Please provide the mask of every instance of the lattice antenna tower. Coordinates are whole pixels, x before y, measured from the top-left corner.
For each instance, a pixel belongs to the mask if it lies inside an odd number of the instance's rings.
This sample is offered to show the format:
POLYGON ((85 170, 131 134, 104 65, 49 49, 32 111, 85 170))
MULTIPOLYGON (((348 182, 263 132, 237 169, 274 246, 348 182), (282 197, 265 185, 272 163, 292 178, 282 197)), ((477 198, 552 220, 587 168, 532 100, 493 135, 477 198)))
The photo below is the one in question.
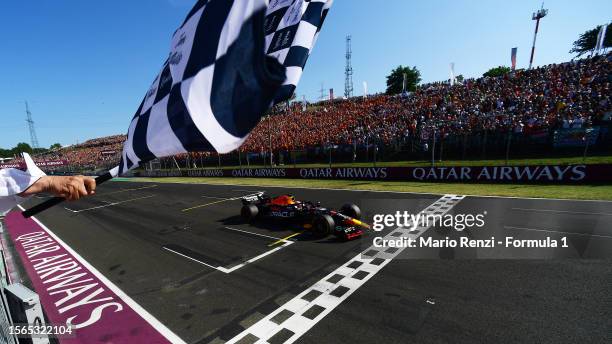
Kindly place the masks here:
POLYGON ((353 79, 352 56, 352 45, 351 47, 352 40, 352 36, 348 35, 346 38, 346 56, 345 79, 345 94, 344 94, 346 98, 351 98, 353 95, 353 79))
POLYGON ((319 101, 322 101, 326 99, 326 95, 325 92, 324 83, 321 83, 321 87, 319 91, 319 101))
POLYGON ((27 101, 25 101, 26 113, 26 121, 28 125, 31 143, 32 148, 39 148, 39 145, 33 119, 32 120, 32 115, 29 109, 29 105, 28 105, 27 101))

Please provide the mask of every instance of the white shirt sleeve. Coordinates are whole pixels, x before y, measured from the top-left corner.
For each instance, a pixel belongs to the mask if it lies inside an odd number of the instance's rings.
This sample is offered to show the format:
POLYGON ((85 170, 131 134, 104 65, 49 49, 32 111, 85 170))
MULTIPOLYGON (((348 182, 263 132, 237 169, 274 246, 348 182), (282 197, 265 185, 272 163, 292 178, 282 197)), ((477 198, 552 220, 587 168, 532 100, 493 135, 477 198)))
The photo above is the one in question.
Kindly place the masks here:
POLYGON ((26 190, 40 178, 45 175, 41 170, 32 170, 24 171, 10 168, 12 169, 0 169, 0 215, 4 215, 15 206, 25 201, 27 199, 17 196, 26 190))

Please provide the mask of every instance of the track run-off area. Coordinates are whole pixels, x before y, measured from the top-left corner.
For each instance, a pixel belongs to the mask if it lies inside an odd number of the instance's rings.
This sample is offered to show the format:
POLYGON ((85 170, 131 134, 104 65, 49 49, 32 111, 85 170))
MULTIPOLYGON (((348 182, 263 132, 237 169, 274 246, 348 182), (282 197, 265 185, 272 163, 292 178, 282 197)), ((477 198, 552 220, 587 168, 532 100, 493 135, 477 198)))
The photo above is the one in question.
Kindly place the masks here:
MULTIPOLYGON (((81 332, 88 334, 65 341, 133 343, 146 337, 146 342, 229 343, 454 343, 470 342, 527 343, 609 342, 612 286, 612 202, 530 199, 254 186, 120 182, 112 182, 99 186, 96 196, 53 208, 31 221, 20 220, 16 211, 6 218, 5 242, 25 267, 24 274, 39 294, 51 323, 73 317, 74 321, 92 320, 81 332), (320 201, 324 207, 339 208, 348 201, 360 205, 366 222, 371 223, 374 215, 406 211, 412 214, 484 214, 484 228, 459 232, 436 226, 420 226, 413 228, 386 228, 381 232, 370 231, 362 239, 343 243, 332 237, 319 239, 295 224, 275 222, 245 223, 240 217, 240 197, 264 191, 272 196, 288 193, 301 200, 320 201), (567 248, 471 248, 391 249, 372 246, 375 236, 443 239, 465 236, 474 239, 512 237, 525 240, 566 239, 567 248), (56 262, 73 258, 76 265, 67 266, 84 275, 73 278, 56 262), (57 252, 45 248, 60 246, 57 252)), ((28 207, 44 199, 33 199, 23 206, 28 207)))

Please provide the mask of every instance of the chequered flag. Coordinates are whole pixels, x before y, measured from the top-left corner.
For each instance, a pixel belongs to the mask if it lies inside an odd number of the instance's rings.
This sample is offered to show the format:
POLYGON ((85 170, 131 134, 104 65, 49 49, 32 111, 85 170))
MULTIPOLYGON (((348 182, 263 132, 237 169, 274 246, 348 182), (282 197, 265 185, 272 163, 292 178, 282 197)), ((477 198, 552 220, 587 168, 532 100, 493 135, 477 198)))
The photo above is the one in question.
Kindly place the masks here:
POLYGON ((266 45, 266 51, 268 55, 277 59, 287 69, 287 78, 275 99, 275 104, 291 98, 301 77, 303 70, 327 15, 334 0, 271 0, 267 10, 265 25, 266 45))
POLYGON ((124 145, 120 165, 111 171, 112 176, 120 175, 152 159, 193 151, 214 151, 226 153, 238 148, 271 105, 291 98, 333 0, 226 0, 199 0, 173 35, 169 56, 132 119, 124 145))

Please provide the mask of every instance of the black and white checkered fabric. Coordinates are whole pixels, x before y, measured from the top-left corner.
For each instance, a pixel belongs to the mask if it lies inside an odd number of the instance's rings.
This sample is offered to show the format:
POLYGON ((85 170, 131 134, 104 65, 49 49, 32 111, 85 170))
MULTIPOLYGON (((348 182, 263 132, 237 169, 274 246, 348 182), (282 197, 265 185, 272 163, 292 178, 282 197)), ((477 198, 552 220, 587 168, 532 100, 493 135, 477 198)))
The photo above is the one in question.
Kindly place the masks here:
POLYGON ((270 0, 206 0, 199 0, 180 27, 173 35, 169 57, 147 93, 131 122, 119 166, 111 171, 113 176, 121 175, 145 162, 158 158, 193 151, 213 151, 227 153, 239 147, 272 104, 287 99, 293 94, 332 0, 270 0))
POLYGON ((293 94, 301 77, 307 60, 315 44, 329 10, 334 0, 270 0, 266 16, 265 28, 266 40, 266 51, 268 55, 275 58, 286 68, 287 78, 275 99, 275 103, 289 99, 293 94))

